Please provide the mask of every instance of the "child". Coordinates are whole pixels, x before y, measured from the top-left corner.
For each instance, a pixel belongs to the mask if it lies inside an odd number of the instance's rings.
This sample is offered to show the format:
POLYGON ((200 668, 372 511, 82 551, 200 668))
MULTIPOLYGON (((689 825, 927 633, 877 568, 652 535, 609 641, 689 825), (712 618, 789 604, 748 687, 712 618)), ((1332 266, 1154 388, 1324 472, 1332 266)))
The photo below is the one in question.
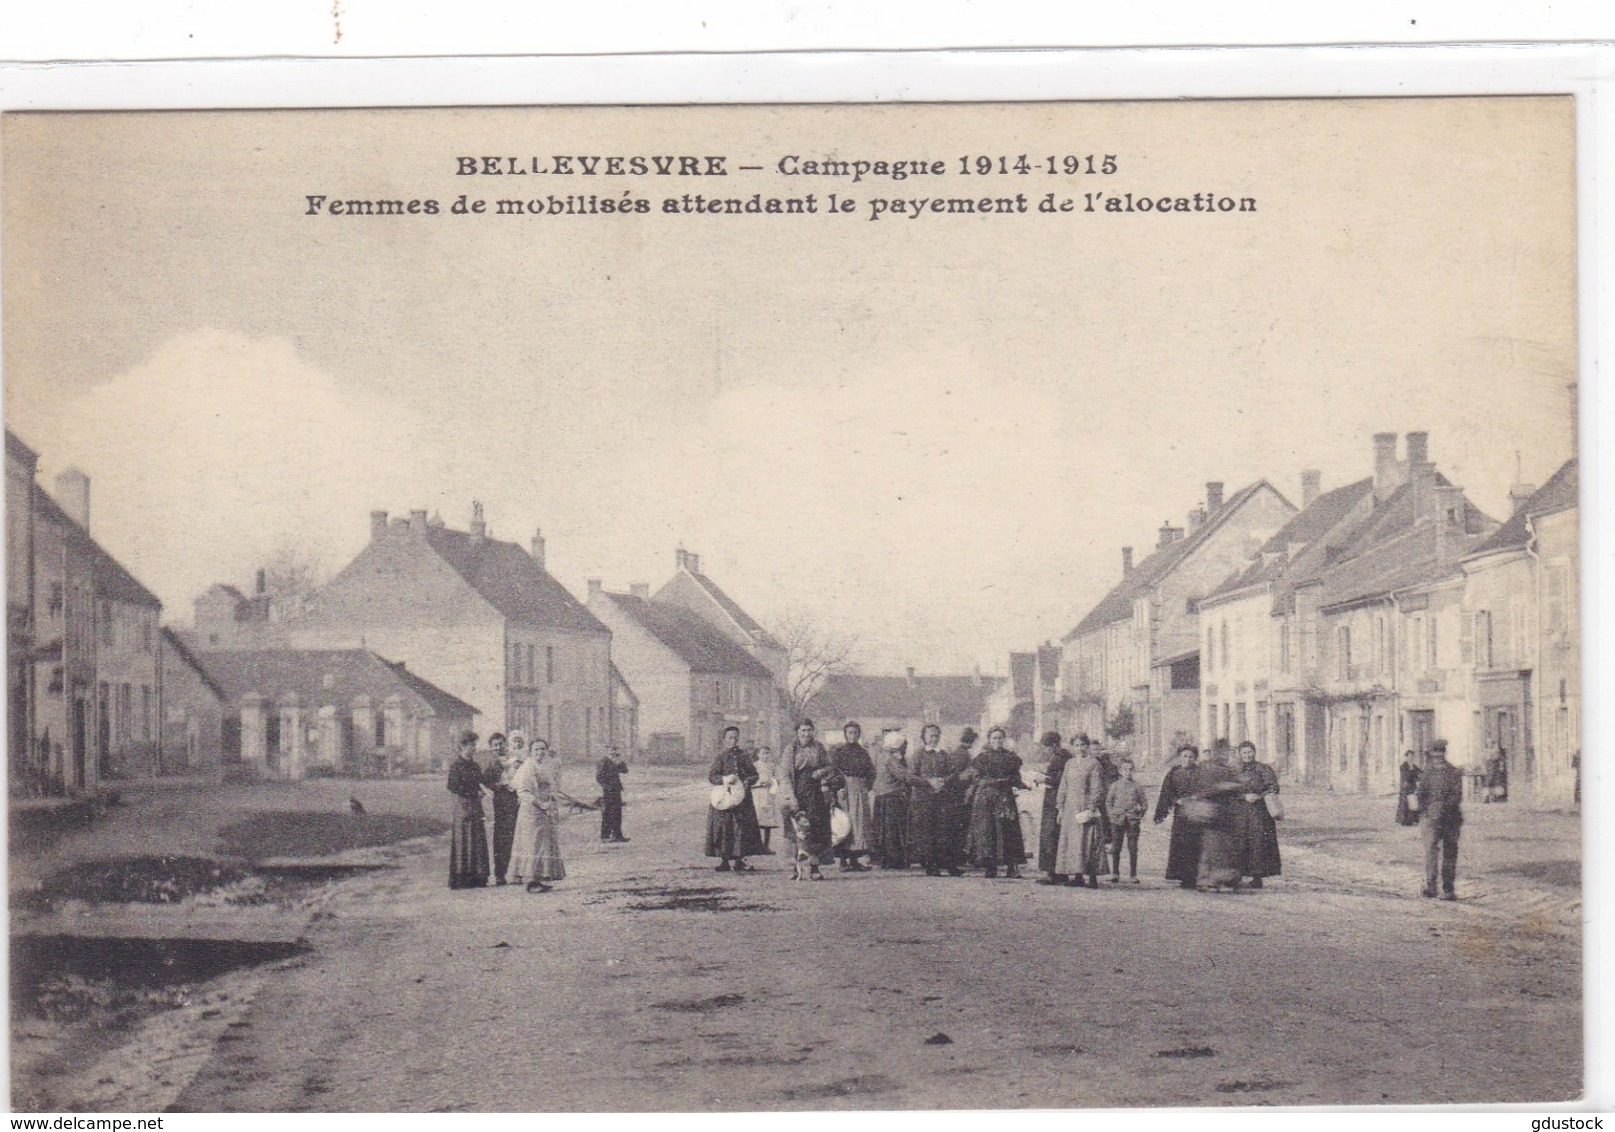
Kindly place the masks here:
POLYGON ((1144 789, 1134 781, 1134 764, 1129 758, 1119 763, 1120 778, 1112 783, 1107 794, 1106 808, 1111 820, 1110 854, 1112 870, 1111 883, 1120 883, 1120 860, 1124 840, 1128 849, 1131 884, 1138 884, 1138 841, 1142 820, 1147 810, 1147 801, 1144 789))

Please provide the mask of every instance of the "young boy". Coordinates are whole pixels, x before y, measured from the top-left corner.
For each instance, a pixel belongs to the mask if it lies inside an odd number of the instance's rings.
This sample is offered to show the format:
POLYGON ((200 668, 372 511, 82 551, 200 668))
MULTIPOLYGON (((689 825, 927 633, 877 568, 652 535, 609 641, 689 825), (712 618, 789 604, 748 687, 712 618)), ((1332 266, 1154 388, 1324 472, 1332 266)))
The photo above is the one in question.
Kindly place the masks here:
POLYGON ((1110 879, 1111 883, 1120 883, 1120 861, 1124 840, 1128 849, 1131 884, 1138 884, 1138 842, 1142 820, 1147 810, 1146 792, 1134 779, 1134 764, 1129 758, 1119 762, 1120 778, 1112 783, 1107 794, 1106 808, 1111 820, 1110 852, 1112 872, 1110 879))

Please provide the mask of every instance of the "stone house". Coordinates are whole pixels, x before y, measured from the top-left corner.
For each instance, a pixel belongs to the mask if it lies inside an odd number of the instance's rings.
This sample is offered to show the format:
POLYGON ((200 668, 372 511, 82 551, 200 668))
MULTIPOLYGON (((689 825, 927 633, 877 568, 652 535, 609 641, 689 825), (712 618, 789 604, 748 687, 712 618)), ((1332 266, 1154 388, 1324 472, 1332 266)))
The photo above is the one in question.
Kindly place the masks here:
POLYGON ((1035 727, 1035 702, 1038 657, 1036 653, 1011 651, 1008 658, 1008 678, 997 682, 986 698, 978 730, 984 735, 993 727, 1003 727, 1010 738, 1023 745, 1032 740, 1035 727))
POLYGON ((700 555, 680 549, 675 551, 675 570, 673 576, 652 596, 656 602, 681 605, 697 615, 751 654, 771 672, 777 686, 783 690, 787 685, 790 656, 788 649, 762 626, 709 576, 703 572, 700 555))
POLYGON ((611 631, 614 663, 637 699, 637 726, 648 760, 660 763, 707 762, 719 752, 723 729, 738 726, 743 746, 777 746, 778 734, 774 673, 750 651, 683 605, 651 598, 647 586, 637 585, 627 594, 606 591, 598 579, 589 580, 587 609, 611 631))
POLYGON ((823 743, 832 748, 841 742, 841 731, 849 720, 861 724, 865 745, 878 741, 882 732, 890 727, 904 731, 912 748, 919 743, 922 726, 933 722, 942 728, 942 744, 953 747, 966 726, 984 734, 983 722, 989 698, 1000 689, 1006 678, 984 676, 977 672, 967 676, 922 676, 910 667, 903 676, 875 676, 851 673, 832 674, 809 707, 823 743))
POLYGON ((229 714, 227 692, 208 673, 197 656, 177 632, 166 627, 161 630, 160 654, 163 713, 161 756, 164 774, 215 777, 221 773, 223 762, 224 721, 229 714))
POLYGON ((467 531, 450 529, 421 510, 390 521, 386 512, 372 512, 370 543, 315 595, 306 613, 286 625, 289 644, 298 649, 368 648, 406 661, 414 672, 462 701, 479 706, 478 731, 522 729, 576 759, 595 758, 621 729, 611 718, 614 704, 610 631, 546 571, 543 534, 535 534, 529 550, 491 537, 478 503, 467 531))

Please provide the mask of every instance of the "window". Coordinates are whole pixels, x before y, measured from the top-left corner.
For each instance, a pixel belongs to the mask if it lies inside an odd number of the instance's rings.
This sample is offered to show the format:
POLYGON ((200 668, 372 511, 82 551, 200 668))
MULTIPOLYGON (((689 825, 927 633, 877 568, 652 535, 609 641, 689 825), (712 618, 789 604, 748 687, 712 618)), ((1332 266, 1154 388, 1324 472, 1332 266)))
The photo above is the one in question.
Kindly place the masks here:
POLYGON ((61 582, 52 582, 50 586, 48 604, 50 617, 54 619, 61 616, 64 606, 64 590, 61 582))
POLYGON ((1222 669, 1226 670, 1230 664, 1229 629, 1225 619, 1221 626, 1221 658, 1220 665, 1222 669))
POLYGON ((127 743, 134 738, 134 726, 132 686, 128 683, 119 685, 117 709, 117 743, 127 743))
POLYGON ((530 686, 535 685, 536 681, 535 646, 529 643, 525 651, 525 661, 526 683, 530 686))
POLYGON ((514 685, 520 682, 519 661, 519 645, 511 641, 507 647, 506 670, 506 679, 507 685, 514 685))
POLYGON ((1440 663, 1438 625, 1439 616, 1432 611, 1427 623, 1427 664, 1430 669, 1440 669, 1440 663))
POLYGON ((1268 752, 1269 737, 1268 728, 1268 704, 1260 701, 1256 706, 1256 734, 1255 739, 1259 752, 1265 756, 1268 752))
POLYGON ((1291 669, 1291 645, 1290 628, 1288 622, 1281 622, 1279 629, 1279 668, 1282 673, 1289 673, 1291 669))
POLYGON ((1349 626, 1342 626, 1337 628, 1337 679, 1344 681, 1350 679, 1352 666, 1351 653, 1351 634, 1349 626))
POLYGON ((545 646, 545 655, 546 683, 552 685, 555 681, 555 663, 554 648, 551 646, 545 646))
POLYGON ((1235 707, 1234 733, 1231 740, 1236 744, 1244 742, 1249 737, 1248 728, 1247 705, 1243 702, 1239 702, 1235 707))
POLYGON ((546 722, 545 733, 546 741, 553 743, 554 717, 554 710, 553 705, 546 705, 546 722))
POLYGON ((1423 672, 1427 666, 1423 655, 1424 629, 1424 616, 1415 614, 1410 620, 1410 627, 1408 635, 1407 663, 1409 671, 1413 673, 1423 672))
POLYGON ((1222 709, 1222 727, 1218 737, 1225 738, 1230 734, 1231 722, 1231 708, 1229 704, 1225 703, 1222 709))
POLYGON ((1477 668, 1488 669, 1492 667, 1494 658, 1493 649, 1492 619, 1489 611, 1478 611, 1473 616, 1473 640, 1474 662, 1477 668))
POLYGON ((713 701, 715 705, 722 706, 723 702, 721 681, 714 681, 713 690, 714 690, 713 701))
POLYGON ((279 752, 281 748, 281 718, 278 711, 271 711, 266 714, 265 725, 265 744, 267 752, 279 752))
POLYGON ((1208 625, 1206 638, 1205 661, 1208 674, 1215 669, 1215 628, 1208 625))
POLYGON ((111 601, 102 600, 98 605, 99 615, 98 619, 99 627, 99 643, 103 646, 110 647, 115 644, 115 625, 111 601))
POLYGON ((148 742, 152 741, 152 690, 150 686, 142 685, 141 692, 141 704, 140 731, 143 741, 148 742))
POLYGON ((374 747, 381 748, 386 747, 386 718, 384 714, 378 712, 374 718, 373 731, 374 747))

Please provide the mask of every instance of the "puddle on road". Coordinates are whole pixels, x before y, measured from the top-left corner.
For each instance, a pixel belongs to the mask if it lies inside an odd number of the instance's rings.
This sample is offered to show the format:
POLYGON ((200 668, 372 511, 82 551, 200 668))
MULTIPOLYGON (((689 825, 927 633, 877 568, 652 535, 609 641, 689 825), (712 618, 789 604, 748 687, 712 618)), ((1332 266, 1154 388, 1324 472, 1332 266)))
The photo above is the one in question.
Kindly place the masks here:
POLYGON ((624 911, 662 911, 666 910, 710 912, 778 911, 774 906, 742 901, 736 890, 717 886, 670 886, 644 886, 606 890, 615 895, 623 895, 637 898, 624 905, 624 911))
POLYGON ((746 1000, 744 995, 736 993, 727 993, 698 999, 673 1001, 652 1004, 652 1008, 681 1013, 706 1014, 722 1009, 743 1004, 746 1000))

